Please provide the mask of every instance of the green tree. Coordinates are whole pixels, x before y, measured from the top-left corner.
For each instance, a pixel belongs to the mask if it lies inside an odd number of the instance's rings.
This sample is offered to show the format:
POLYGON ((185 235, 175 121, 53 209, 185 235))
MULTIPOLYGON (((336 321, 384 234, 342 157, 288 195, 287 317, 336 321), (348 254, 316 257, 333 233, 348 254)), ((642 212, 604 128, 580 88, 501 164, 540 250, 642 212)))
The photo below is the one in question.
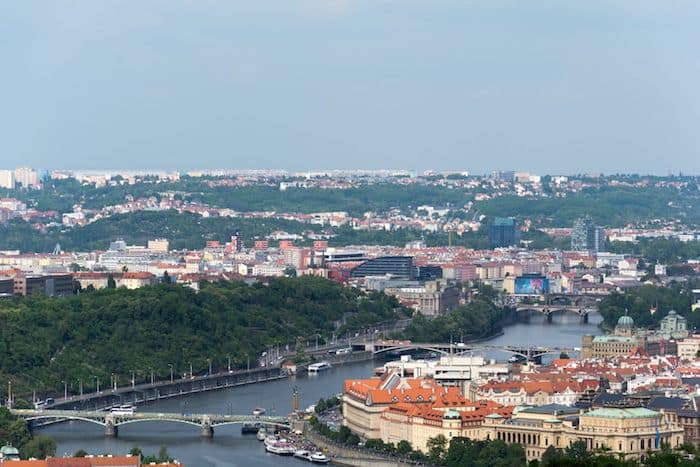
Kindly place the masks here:
POLYGON ((21 457, 25 459, 31 458, 44 459, 49 456, 54 456, 56 452, 56 442, 51 437, 40 435, 35 436, 23 446, 20 450, 21 457))
POLYGON ((79 449, 74 453, 73 457, 85 457, 89 454, 83 449, 79 449))
POLYGON ((410 443, 411 442, 409 442, 405 440, 400 440, 402 441, 399 441, 396 447, 397 451, 397 453, 404 455, 406 455, 413 451, 413 449, 410 443))
POLYGON ((116 283, 113 276, 110 274, 109 273, 107 280, 107 288, 110 289, 115 289, 116 287, 116 283))
POLYGON ((428 439, 427 446, 428 454, 431 462, 436 464, 440 464, 445 456, 447 444, 447 440, 444 435, 440 434, 436 436, 428 439))

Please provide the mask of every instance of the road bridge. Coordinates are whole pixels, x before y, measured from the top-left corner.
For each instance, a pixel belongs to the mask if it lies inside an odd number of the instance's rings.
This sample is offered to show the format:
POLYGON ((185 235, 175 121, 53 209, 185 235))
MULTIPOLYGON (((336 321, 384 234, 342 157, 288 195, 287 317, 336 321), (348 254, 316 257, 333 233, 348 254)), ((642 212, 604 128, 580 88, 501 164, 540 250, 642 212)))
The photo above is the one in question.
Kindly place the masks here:
POLYGON ((601 297, 595 295, 583 294, 545 294, 537 297, 536 303, 528 303, 527 298, 518 302, 515 306, 516 312, 531 311, 538 312, 546 315, 548 322, 552 322, 552 314, 556 312, 575 313, 579 315, 582 322, 587 323, 589 313, 598 312, 601 297))
POLYGON ((473 352, 496 351, 500 351, 524 358, 530 361, 541 362, 543 355, 565 352, 570 352, 576 349, 561 347, 545 347, 541 346, 523 347, 516 346, 500 345, 453 343, 418 343, 407 341, 377 341, 364 343, 364 350, 373 352, 375 355, 383 353, 392 352, 400 353, 415 350, 421 350, 438 353, 442 355, 462 355, 473 352))
POLYGON ((276 426, 289 426, 290 422, 287 417, 271 416, 237 415, 202 414, 185 414, 165 413, 135 412, 131 414, 119 414, 106 411, 49 410, 19 409, 11 409, 12 413, 30 422, 43 420, 48 421, 52 420, 59 421, 77 420, 104 426, 106 436, 118 436, 118 427, 139 422, 159 422, 180 423, 195 426, 201 428, 201 435, 208 438, 213 437, 214 427, 234 424, 255 423, 276 426))

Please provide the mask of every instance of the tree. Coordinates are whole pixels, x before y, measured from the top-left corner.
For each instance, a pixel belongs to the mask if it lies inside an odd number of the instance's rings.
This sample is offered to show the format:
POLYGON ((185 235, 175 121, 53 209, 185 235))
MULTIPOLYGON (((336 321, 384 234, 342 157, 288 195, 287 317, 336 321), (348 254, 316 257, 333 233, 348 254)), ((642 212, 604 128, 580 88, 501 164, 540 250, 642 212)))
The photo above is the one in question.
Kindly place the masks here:
POLYGON ((570 359, 569 354, 565 352, 561 352, 559 356, 559 359, 566 359, 566 360, 570 359))
POLYGON ((51 437, 40 435, 35 436, 20 449, 21 457, 26 459, 31 458, 44 459, 49 456, 54 456, 56 452, 56 442, 51 437))
POLYGON ((284 270, 284 275, 287 277, 297 277, 297 272, 295 268, 290 266, 287 266, 284 270))
POLYGON ((541 467, 555 467, 560 464, 564 456, 562 451, 560 449, 556 449, 553 445, 550 445, 545 451, 542 456, 540 463, 541 467))
POLYGON ((164 272, 162 278, 162 282, 166 284, 171 284, 172 282, 172 280, 167 270, 165 271, 164 272))
POLYGON ((427 446, 428 454, 431 462, 437 464, 441 463, 444 456, 446 452, 447 440, 444 435, 440 434, 434 437, 428 439, 427 446))
POLYGON ((583 460, 590 459, 591 455, 588 451, 586 445, 584 441, 576 441, 566 448, 565 452, 567 457, 572 459, 583 460))
POLYGON ((87 451, 83 450, 84 449, 79 449, 74 453, 73 457, 85 457, 88 455, 87 451))
POLYGON ((116 287, 116 283, 112 274, 109 274, 107 280, 107 288, 110 289, 115 289, 116 287))
POLYGON ((133 446, 135 447, 132 447, 129 453, 131 455, 135 457, 138 456, 140 459, 143 455, 143 453, 142 450, 137 446, 133 446))
POLYGON ((410 443, 411 442, 409 442, 405 440, 400 440, 402 441, 399 441, 396 447, 397 451, 397 453, 404 455, 408 455, 409 453, 413 451, 413 449, 410 443))

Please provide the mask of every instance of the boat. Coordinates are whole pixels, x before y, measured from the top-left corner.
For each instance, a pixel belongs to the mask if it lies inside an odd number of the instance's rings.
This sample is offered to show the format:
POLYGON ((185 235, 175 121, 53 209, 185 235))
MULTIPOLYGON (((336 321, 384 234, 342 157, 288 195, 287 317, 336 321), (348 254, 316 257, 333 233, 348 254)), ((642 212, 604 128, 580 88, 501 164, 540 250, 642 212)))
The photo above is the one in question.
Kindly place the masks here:
POLYGON ((110 413, 116 415, 131 415, 135 413, 136 407, 133 405, 127 404, 123 404, 125 405, 121 405, 114 407, 110 408, 110 413))
POLYGON ((294 457, 311 462, 311 463, 326 464, 330 462, 330 459, 320 451, 312 452, 304 449, 300 449, 295 451, 293 455, 294 457))
POLYGON ((245 423, 241 428, 241 434, 245 435, 250 434, 257 434, 261 427, 261 425, 256 423, 245 423))
POLYGON ((267 431, 265 427, 260 427, 257 432, 256 435, 257 439, 260 441, 265 441, 268 436, 268 435, 267 431))
POLYGON ((287 456, 288 455, 293 455, 296 451, 293 445, 285 440, 281 439, 271 440, 269 443, 266 438, 265 443, 265 447, 266 451, 274 454, 287 456))
POLYGON ((309 365, 308 370, 307 370, 309 374, 315 374, 321 371, 327 370, 331 368, 331 364, 326 361, 316 363, 309 365))
POLYGON ((257 416, 263 415, 266 413, 266 409, 261 407, 257 407, 252 411, 252 415, 257 416))
POLYGON ((310 461, 313 463, 323 464, 327 464, 331 461, 330 460, 326 455, 319 451, 315 452, 310 455, 310 461))

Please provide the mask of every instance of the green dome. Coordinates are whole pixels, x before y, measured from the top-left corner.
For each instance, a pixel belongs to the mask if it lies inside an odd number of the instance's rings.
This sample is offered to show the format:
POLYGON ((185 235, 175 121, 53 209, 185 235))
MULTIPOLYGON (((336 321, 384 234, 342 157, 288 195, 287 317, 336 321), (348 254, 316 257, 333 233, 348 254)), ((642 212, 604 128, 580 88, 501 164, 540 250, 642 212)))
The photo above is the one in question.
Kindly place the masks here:
POLYGON ((626 315, 619 317, 617 324, 618 327, 627 328, 632 328, 634 325, 634 320, 630 317, 626 315))

